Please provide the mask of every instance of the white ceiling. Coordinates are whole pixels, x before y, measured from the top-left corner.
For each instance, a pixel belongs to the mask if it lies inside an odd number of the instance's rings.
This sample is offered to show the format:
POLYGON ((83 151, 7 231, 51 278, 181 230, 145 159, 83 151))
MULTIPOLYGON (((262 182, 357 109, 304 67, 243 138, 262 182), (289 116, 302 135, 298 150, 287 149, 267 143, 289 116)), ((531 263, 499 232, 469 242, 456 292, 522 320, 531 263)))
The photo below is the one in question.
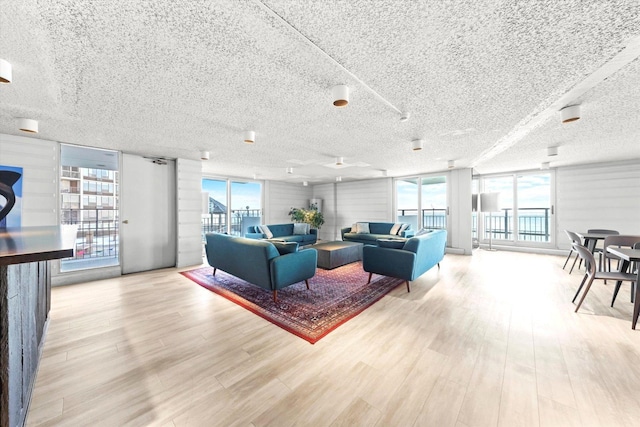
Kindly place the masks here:
POLYGON ((0 57, 13 64, 13 83, 0 86, 0 133, 19 134, 14 118, 25 117, 40 120, 39 138, 151 156, 198 159, 202 150, 210 151, 211 159, 202 165, 206 174, 315 183, 378 177, 407 175, 447 170, 447 160, 455 160, 457 167, 473 167, 479 174, 539 168, 541 162, 551 161, 551 167, 586 163, 640 158, 640 2, 634 0, 444 1, 354 0, 294 1, 284 0, 206 1, 174 0, 113 1, 79 0, 68 1, 0 0, 0 57), (351 103, 343 109, 332 106, 331 87, 346 83, 351 89, 351 103), (558 109, 579 102, 583 117, 577 122, 561 125, 558 109), (242 143, 242 130, 256 130, 256 144, 242 143), (425 139, 423 151, 411 151, 411 139, 425 139), (559 156, 549 158, 545 153, 548 146, 559 146, 559 156), (411 112, 410 121, 400 122, 401 111, 411 112), (336 167, 335 157, 344 156, 345 165, 336 167))

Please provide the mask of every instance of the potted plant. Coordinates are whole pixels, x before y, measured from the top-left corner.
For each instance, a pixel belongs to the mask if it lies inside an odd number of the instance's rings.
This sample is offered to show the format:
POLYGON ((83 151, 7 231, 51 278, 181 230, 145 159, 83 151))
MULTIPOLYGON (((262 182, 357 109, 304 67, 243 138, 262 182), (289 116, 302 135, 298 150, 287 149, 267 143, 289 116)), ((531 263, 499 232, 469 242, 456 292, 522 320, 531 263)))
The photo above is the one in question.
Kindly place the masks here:
POLYGON ((292 207, 289 213, 290 217, 293 222, 304 223, 308 223, 311 228, 320 229, 324 222, 323 214, 318 209, 316 204, 311 204, 308 209, 302 208, 294 208, 292 207))

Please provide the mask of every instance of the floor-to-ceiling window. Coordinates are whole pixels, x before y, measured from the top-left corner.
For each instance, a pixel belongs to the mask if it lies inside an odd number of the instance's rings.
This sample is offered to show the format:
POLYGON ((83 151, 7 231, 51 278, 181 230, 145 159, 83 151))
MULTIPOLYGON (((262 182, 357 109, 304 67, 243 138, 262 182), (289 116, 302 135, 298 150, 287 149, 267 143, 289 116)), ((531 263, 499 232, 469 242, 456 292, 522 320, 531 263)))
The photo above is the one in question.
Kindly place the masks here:
POLYGON ((447 229, 447 223, 448 208, 447 199, 447 187, 446 176, 425 176, 419 177, 401 178, 396 180, 396 221, 410 223, 412 229, 417 230, 422 228, 437 229, 447 229))
POLYGON ((81 269, 119 265, 119 184, 118 173, 119 167, 118 152, 88 148, 63 144, 61 148, 60 204, 61 202, 60 221, 61 225, 72 225, 78 227, 74 257, 61 260, 61 271, 66 272, 81 269))
POLYGON ((259 225, 262 217, 262 186, 260 182, 205 178, 202 180, 203 202, 204 206, 202 218, 203 233, 210 232, 216 232, 242 236, 246 233, 248 226, 259 225))
POLYGON ((553 175, 551 171, 537 172, 517 173, 499 176, 486 176, 481 178, 482 193, 499 193, 499 208, 494 212, 483 212, 481 225, 483 238, 486 242, 490 237, 494 241, 501 241, 508 244, 548 244, 553 242, 554 217, 553 204, 553 175))

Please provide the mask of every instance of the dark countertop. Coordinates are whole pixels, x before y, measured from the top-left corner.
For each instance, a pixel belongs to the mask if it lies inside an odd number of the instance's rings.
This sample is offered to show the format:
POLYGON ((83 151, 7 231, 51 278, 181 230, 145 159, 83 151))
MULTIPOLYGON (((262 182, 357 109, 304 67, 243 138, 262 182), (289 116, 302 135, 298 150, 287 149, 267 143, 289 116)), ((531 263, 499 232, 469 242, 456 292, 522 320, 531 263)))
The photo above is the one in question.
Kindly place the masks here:
POLYGON ((23 263, 65 258, 73 256, 73 250, 76 232, 74 227, 46 226, 39 226, 37 227, 27 227, 0 229, 0 266, 23 263))

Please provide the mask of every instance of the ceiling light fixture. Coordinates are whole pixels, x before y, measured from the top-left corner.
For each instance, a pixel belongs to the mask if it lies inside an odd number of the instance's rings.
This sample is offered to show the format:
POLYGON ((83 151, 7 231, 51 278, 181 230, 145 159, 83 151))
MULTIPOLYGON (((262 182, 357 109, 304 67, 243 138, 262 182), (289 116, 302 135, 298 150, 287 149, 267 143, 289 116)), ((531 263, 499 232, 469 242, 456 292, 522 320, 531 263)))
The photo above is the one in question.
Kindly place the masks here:
POLYGON ((557 156, 558 154, 558 147, 556 146, 552 147, 548 147, 547 150, 547 156, 557 156))
POLYGON ((308 182, 307 181, 303 181, 303 186, 308 186, 308 182))
POLYGON ((567 106, 560 110, 562 123, 569 123, 580 119, 580 105, 573 105, 571 106, 567 106))
POLYGON ((540 166, 541 171, 542 170, 546 170, 549 169, 550 165, 550 163, 548 162, 542 162, 540 166))
POLYGON ((348 105, 349 101, 349 90, 348 86, 344 85, 337 85, 332 88, 333 105, 337 107, 344 107, 348 105))
POLYGON ((448 169, 453 169, 455 166, 455 160, 449 160, 448 163, 448 169))
POLYGON ((11 83, 12 79, 12 68, 11 64, 7 61, 3 59, 0 59, 0 83, 7 83, 5 84, 11 83))
POLYGON ((388 170, 382 170, 382 175, 386 177, 388 176, 388 170))
POLYGON ((403 112, 400 118, 400 122, 404 122, 408 121, 410 117, 410 113, 408 112, 403 112))
POLYGON ((207 151, 202 151, 201 150, 200 155, 201 160, 209 160, 210 156, 209 152, 207 151))
POLYGON ((412 142, 412 147, 413 151, 418 151, 423 149, 423 145, 424 141, 421 139, 414 139, 412 142))
POLYGON ((343 157, 337 157, 336 160, 336 165, 341 166, 339 165, 343 165, 344 160, 343 157))
POLYGON ((341 176, 337 176, 336 178, 336 182, 340 182, 342 181, 342 177, 341 176))
POLYGON ((38 121, 32 119, 24 118, 19 118, 18 121, 18 126, 19 130, 30 133, 38 133, 39 129, 38 128, 38 121))
POLYGON ((255 131, 247 130, 249 131, 244 131, 243 135, 243 139, 245 143, 249 144, 253 144, 255 141, 255 131))
POLYGON ((288 167, 287 169, 286 167, 286 173, 289 174, 293 174, 293 169, 292 167, 288 167))

